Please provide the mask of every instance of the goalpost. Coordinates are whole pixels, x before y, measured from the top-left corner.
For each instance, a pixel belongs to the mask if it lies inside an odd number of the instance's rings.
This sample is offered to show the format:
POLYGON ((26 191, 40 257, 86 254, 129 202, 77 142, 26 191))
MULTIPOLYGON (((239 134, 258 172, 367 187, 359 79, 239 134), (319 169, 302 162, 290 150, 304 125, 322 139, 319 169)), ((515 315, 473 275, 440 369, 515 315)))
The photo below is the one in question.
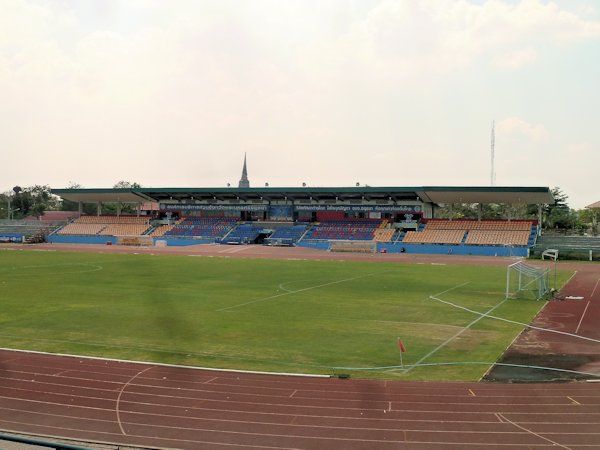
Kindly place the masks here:
POLYGON ((529 265, 522 261, 520 261, 507 266, 506 299, 512 298, 527 299, 534 299, 538 300, 550 292, 549 281, 549 277, 550 269, 546 268, 539 268, 529 265))

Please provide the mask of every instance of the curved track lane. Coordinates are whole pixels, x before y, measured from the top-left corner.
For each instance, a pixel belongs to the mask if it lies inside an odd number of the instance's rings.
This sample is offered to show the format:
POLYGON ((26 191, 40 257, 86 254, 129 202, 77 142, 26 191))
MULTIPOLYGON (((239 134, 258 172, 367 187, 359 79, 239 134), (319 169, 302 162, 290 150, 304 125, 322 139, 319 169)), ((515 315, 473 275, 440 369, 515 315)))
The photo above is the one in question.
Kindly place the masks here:
POLYGON ((499 448, 555 448, 588 449, 600 447, 600 383, 574 383, 549 386, 545 384, 513 384, 399 382, 246 374, 1 350, 0 355, 0 428, 8 431, 157 448, 207 449, 226 448, 378 449, 499 448))
MULTIPOLYGON (((0 350, 0 430, 152 448, 208 449, 233 448, 370 449, 600 449, 600 383, 523 384, 399 382, 248 374, 0 350)), ((568 308, 573 317, 568 323, 569 331, 582 335, 597 333, 600 272, 597 265, 560 264, 579 271, 571 284, 574 293, 584 292, 588 303, 549 303, 551 307, 536 319, 550 322, 557 310, 555 328, 563 327, 564 308, 568 308)), ((354 259, 416 263, 482 264, 506 264, 509 259, 501 258, 407 255, 340 255, 304 249, 249 248, 235 252, 235 257, 263 258, 354 259)), ((193 249, 148 249, 143 252, 225 256, 221 247, 199 246, 193 249)), ((39 245, 21 248, 45 250, 108 251, 130 252, 135 250, 120 247, 39 245)), ((567 342, 554 342, 555 346, 569 347, 567 342)))

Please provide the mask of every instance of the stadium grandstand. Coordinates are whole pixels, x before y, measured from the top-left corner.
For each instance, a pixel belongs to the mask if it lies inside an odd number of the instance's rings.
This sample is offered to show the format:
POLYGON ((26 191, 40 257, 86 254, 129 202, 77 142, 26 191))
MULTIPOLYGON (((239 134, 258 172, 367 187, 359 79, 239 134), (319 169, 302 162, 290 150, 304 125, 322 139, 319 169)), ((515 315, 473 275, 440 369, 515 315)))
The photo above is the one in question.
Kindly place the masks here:
POLYGON ((49 234, 54 232, 64 226, 71 220, 79 216, 78 212, 68 211, 48 211, 39 217, 28 217, 23 220, 14 220, 4 219, 0 220, 0 242, 10 242, 19 243, 26 242, 33 243, 46 241, 49 234))
POLYGON ((525 256, 535 244, 540 233, 539 220, 507 217, 503 220, 485 220, 481 217, 474 220, 443 219, 436 216, 443 205, 452 203, 505 204, 536 204, 541 218, 541 205, 551 203, 553 198, 549 187, 372 187, 368 186, 342 187, 247 187, 243 182, 241 187, 211 188, 57 189, 51 193, 79 204, 79 216, 48 236, 48 242, 79 243, 139 243, 174 246, 205 244, 249 245, 253 244, 301 246, 334 251, 351 251, 355 249, 370 249, 383 252, 478 254, 525 256), (135 204, 137 213, 131 214, 102 215, 102 207, 104 203, 135 204), (85 203, 96 204, 97 214, 84 216, 81 212, 85 203))

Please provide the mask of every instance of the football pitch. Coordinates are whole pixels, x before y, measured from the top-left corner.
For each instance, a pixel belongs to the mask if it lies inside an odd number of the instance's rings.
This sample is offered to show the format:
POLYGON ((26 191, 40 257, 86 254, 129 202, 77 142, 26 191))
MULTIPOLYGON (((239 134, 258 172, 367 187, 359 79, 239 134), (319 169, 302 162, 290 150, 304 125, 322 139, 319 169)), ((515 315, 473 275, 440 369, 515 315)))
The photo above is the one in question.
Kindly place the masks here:
MULTIPOLYGON (((545 301, 525 300, 505 300, 506 267, 338 261, 243 259, 162 255, 47 252, 0 250, 0 347, 206 367, 317 374, 345 373, 360 377, 425 380, 479 380, 543 306, 545 301), (399 353, 399 338, 407 351, 399 353)), ((558 272, 558 287, 571 276, 572 272, 558 272)))

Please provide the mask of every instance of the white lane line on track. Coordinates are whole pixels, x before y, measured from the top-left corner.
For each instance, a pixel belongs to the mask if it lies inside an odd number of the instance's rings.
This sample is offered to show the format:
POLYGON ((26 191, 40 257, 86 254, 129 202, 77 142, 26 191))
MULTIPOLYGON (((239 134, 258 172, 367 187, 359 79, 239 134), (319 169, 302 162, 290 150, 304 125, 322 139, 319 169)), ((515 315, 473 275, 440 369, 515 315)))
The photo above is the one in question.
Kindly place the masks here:
POLYGON ((141 370, 135 375, 128 380, 122 387, 117 398, 116 403, 115 410, 118 424, 121 431, 123 435, 127 435, 124 430, 120 417, 120 410, 121 398, 124 391, 131 382, 140 375, 149 370, 156 367, 155 366, 151 366, 141 370))
POLYGON ((581 325, 587 310, 590 304, 590 301, 588 301, 586 306, 582 314, 579 322, 575 331, 575 334, 577 334, 581 325))
MULTIPOLYGON (((376 439, 370 439, 346 437, 314 436, 303 434, 262 433, 232 430, 222 430, 211 428, 201 428, 179 427, 157 424, 148 424, 136 422, 131 422, 132 425, 175 430, 201 432, 230 435, 255 436, 293 438, 293 439, 302 438, 311 440, 320 439, 330 441, 361 442, 380 443, 384 442, 401 443, 401 440, 376 439)), ((480 431, 476 431, 454 430, 450 431, 444 430, 437 430, 412 429, 403 431, 426 434, 429 436, 433 433, 450 433, 462 435, 465 434, 480 434, 480 431)), ((557 443, 539 434, 525 428, 507 419, 500 413, 495 413, 498 418, 502 418, 501 423, 508 423, 520 429, 563 448, 570 450, 570 448, 557 443)), ((351 429, 356 431, 356 428, 319 425, 278 424, 273 425, 284 427, 312 428, 317 429, 351 429)), ((359 428, 358 430, 365 431, 378 431, 398 434, 399 430, 384 428, 359 428)), ((426 441, 412 440, 411 443, 446 443, 446 441, 426 441)), ((186 439, 163 438, 158 437, 159 440, 184 441, 186 439)), ((87 431, 74 428, 62 427, 58 429, 78 431, 87 431)), ((97 431, 96 433, 119 436, 117 434, 104 431, 97 431)), ((29 425, 29 423, 0 420, 0 422, 5 422, 29 425)), ((502 434, 513 434, 520 435, 520 432, 506 432, 502 434)), ((225 419, 217 419, 216 422, 230 422, 225 419)), ((132 435, 130 437, 148 437, 143 435, 132 435)), ((47 428, 58 428, 45 425, 38 425, 47 428)), ((467 441, 463 444, 476 444, 473 442, 467 441)), ((482 446, 495 444, 478 443, 482 446)), ((248 424, 257 423, 243 421, 242 423, 248 424)), ((203 442, 194 440, 189 442, 203 442)))
MULTIPOLYGON (((210 394, 235 395, 256 399, 256 401, 241 400, 235 399, 230 401, 235 403, 256 404, 262 399, 274 402, 291 397, 287 394, 291 388, 273 388, 281 394, 275 393, 240 392, 233 393, 229 390, 223 389, 216 390, 181 388, 176 385, 167 387, 136 383, 131 386, 156 389, 153 393, 133 391, 130 393, 141 397, 159 398, 175 398, 183 400, 219 400, 210 397, 210 394), (178 395, 159 392, 167 390, 176 390, 178 395), (187 395, 193 393, 207 394, 208 398, 204 396, 187 395)), ((64 384, 36 381, 32 384, 54 387, 80 388, 85 391, 97 391, 96 396, 90 395, 76 395, 47 390, 37 390, 37 391, 59 396, 67 396, 88 399, 94 399, 111 400, 100 394, 101 392, 110 393, 116 392, 117 389, 85 387, 69 384, 64 384)), ((448 401, 442 400, 444 397, 457 398, 461 397, 460 393, 452 395, 432 394, 419 394, 414 396, 421 398, 434 397, 441 399, 437 402, 413 400, 408 402, 412 405, 420 405, 445 404, 460 405, 464 402, 448 401)), ((303 399, 307 401, 320 400, 336 401, 340 403, 371 401, 372 402, 384 402, 388 400, 367 399, 363 394, 360 400, 355 397, 333 399, 327 396, 310 396, 304 395, 303 399)), ((505 399, 507 395, 497 395, 495 396, 482 396, 488 400, 496 400, 493 405, 506 405, 501 400, 505 399)), ((3 389, 29 393, 32 388, 18 387, 14 385, 3 389)), ((533 396, 512 395, 510 399, 529 399, 533 396)), ((544 398, 562 399, 564 394, 548 395, 544 398)), ((584 391, 569 394, 578 396, 591 394, 584 391)), ((129 401, 128 403, 150 404, 149 400, 144 402, 136 401, 129 401)), ((553 406, 564 406, 563 402, 552 403, 553 406)), ((26 380, 16 380, 24 384, 33 383, 26 380)), ((6 397, 0 396, 0 398, 7 398, 22 399, 19 397, 6 397)), ((342 391, 332 391, 330 392, 346 393, 342 391)), ((359 393, 352 392, 349 394, 354 395, 359 393)), ((268 403, 275 405, 282 403, 268 403)), ((236 388, 240 385, 231 385, 236 388)), ((397 396, 406 394, 393 394, 397 396)), ((308 393, 313 391, 303 390, 308 393)), ((121 385, 123 383, 113 383, 121 385)), ((356 409, 351 407, 349 409, 356 409)))
POLYGON ((557 446, 568 450, 572 450, 570 448, 543 436, 516 423, 511 421, 504 416, 503 414, 499 413, 496 414, 499 416, 507 422, 520 429, 550 443, 554 445, 552 446, 557 446))
MULTIPOLYGON (((186 413, 190 410, 197 411, 215 411, 248 415, 254 419, 259 416, 272 417, 300 417, 324 420, 330 419, 339 420, 339 415, 300 414, 275 412, 239 411, 225 410, 201 407, 191 407, 170 407, 184 409, 186 413)), ((137 411, 136 416, 165 418, 196 419, 200 421, 204 420, 227 423, 234 423, 274 425, 283 425, 280 420, 266 421, 231 419, 220 419, 208 417, 191 417, 187 414, 162 414, 137 411)), ((477 420, 429 420, 425 419, 387 418, 390 416, 377 418, 376 422, 387 423, 431 423, 435 424, 440 422, 462 424, 492 424, 494 422, 477 420)), ((39 406, 35 411, 16 408, 0 407, 0 411, 5 410, 57 418, 80 419, 105 423, 114 423, 114 420, 59 414, 52 414, 48 412, 42 412, 39 406)), ((348 423, 344 426, 330 426, 305 424, 300 426, 311 428, 356 429, 354 422, 363 420, 363 417, 343 417, 348 423)), ((86 406, 76 406, 31 400, 23 401, 31 403, 63 407, 72 412, 72 408, 109 412, 112 409, 104 408, 97 408, 86 406)), ((540 422, 528 421, 527 424, 558 425, 567 426, 571 423, 580 423, 578 422, 540 422)), ((448 415, 454 418, 456 414, 476 415, 479 419, 482 413, 458 411, 446 411, 448 415)), ((390 430, 390 427, 377 427, 370 426, 360 428, 366 431, 379 431, 390 430)), ((394 409, 394 412, 403 413, 409 412, 418 413, 428 413, 428 411, 407 411, 394 409)), ((506 423, 497 413, 493 413, 500 423, 506 423)), ((460 427, 449 431, 458 433, 462 432, 460 427)), ((523 414, 536 417, 538 413, 532 412, 523 414)), ((580 435, 594 435, 597 433, 590 432, 588 433, 576 433, 580 435)), ((145 403, 133 403, 137 405, 152 406, 145 403)), ((138 425, 151 425, 138 421, 138 425)), ((564 413, 554 413, 564 418, 564 413)), ((422 431, 417 427, 410 431, 422 431)), ((163 408, 169 405, 155 405, 163 408)), ((27 423, 31 426, 36 424, 27 423)), ((573 413, 566 413, 568 415, 573 413)))
MULTIPOLYGON (((154 407, 171 407, 179 409, 191 409, 225 411, 230 411, 224 406, 220 408, 211 407, 194 407, 171 403, 174 399, 179 400, 199 401, 229 405, 267 406, 277 408, 285 407, 289 409, 297 408, 301 410, 308 408, 315 411, 340 410, 357 412, 368 411, 380 411, 382 406, 376 405, 366 407, 363 399, 336 399, 337 404, 332 403, 330 407, 311 404, 311 402, 325 400, 319 397, 302 397, 307 402, 303 404, 291 404, 286 402, 288 395, 282 396, 247 393, 239 394, 228 391, 208 392, 231 396, 227 399, 208 396, 194 396, 137 392, 131 392, 135 396, 145 398, 137 400, 121 400, 120 403, 124 403, 154 407), (240 399, 235 396, 252 398, 246 400, 240 399)), ((113 401, 105 395, 75 395, 71 393, 65 393, 39 390, 35 392, 46 393, 61 398, 66 398, 64 403, 40 401, 14 396, 0 396, 2 398, 35 403, 60 405, 69 407, 74 406, 70 401, 74 398, 88 400, 113 401)), ((415 400, 410 402, 411 408, 395 409, 400 412, 423 413, 439 413, 440 411, 433 406, 439 404, 463 407, 465 402, 442 401, 434 403, 415 400), (415 405, 427 405, 425 409, 414 408, 415 405)), ((530 406, 543 407, 559 407, 563 410, 559 414, 567 415, 576 413, 565 412, 564 407, 569 406, 562 401, 558 403, 530 404, 530 406)), ((11 387, 2 389, 30 394, 32 389, 11 387)), ((485 405, 499 407, 513 404, 509 402, 498 401, 485 405)), ((485 414, 486 411, 473 410, 468 413, 478 415, 485 414)), ((293 412, 283 413, 265 413, 268 414, 283 415, 298 414, 293 412)), ((371 403, 387 403, 389 400, 372 400, 371 403)), ((459 408, 458 410, 443 411, 452 414, 464 411, 459 408)), ((95 407, 90 409, 100 409, 113 412, 114 408, 99 408, 95 407)), ((322 414, 306 414, 312 416, 322 417, 322 414)), ((77 405, 77 407, 88 409, 88 407, 77 405)), ((236 412, 249 412, 243 409, 236 412)), ((559 396, 560 401, 566 397, 559 396)), ((531 415, 539 414, 537 410, 531 415)), ((500 400, 504 400, 507 398, 502 396, 500 400)), ((107 392, 115 392, 113 389, 107 392)))
MULTIPOLYGON (((247 424, 282 425, 280 420, 266 421, 231 419, 220 419, 208 417, 192 417, 186 415, 160 414, 137 411, 135 415, 159 418, 190 419, 201 421, 213 421, 222 423, 247 424)), ((6 408, 0 407, 0 410, 11 411, 49 417, 71 419, 79 419, 104 423, 114 423, 114 421, 100 418, 80 417, 71 415, 55 414, 38 410, 33 411, 16 408, 6 408)), ((300 417, 324 420, 331 419, 340 420, 338 415, 328 416, 286 413, 270 413, 260 412, 261 416, 300 417)), ((376 418, 376 422, 387 423, 402 423, 406 427, 408 423, 431 424, 440 423, 440 420, 396 419, 386 417, 376 418)), ((343 418, 348 422, 344 426, 334 425, 329 426, 305 424, 300 426, 308 428, 356 429, 354 422, 364 420, 360 417, 343 418)), ((455 420, 441 420, 445 423, 454 423, 458 425, 471 424, 493 424, 494 422, 487 421, 455 420)), ((368 426, 359 428, 366 431, 379 431, 390 430, 389 427, 368 426)), ((530 424, 539 424, 567 426, 571 423, 526 422, 530 424)), ((257 417, 256 411, 243 411, 242 413, 253 418, 257 417)), ((213 411, 208 408, 189 407, 185 410, 200 410, 213 411)), ((107 412, 111 410, 86 407, 75 407, 107 412)), ((59 405, 72 411, 72 406, 61 404, 59 405)), ((465 412, 458 411, 456 412, 448 412, 449 415, 461 414, 465 412)), ((580 435, 593 435, 597 433, 589 432, 576 434, 580 435)), ((460 433, 461 427, 448 431, 460 433)), ((500 417, 494 413, 499 422, 504 423, 500 417)), ((419 427, 410 429, 412 431, 420 431, 419 427)), ((224 411, 228 413, 240 413, 236 411, 224 411)), ((139 425, 151 425, 138 422, 139 425)), ((403 412, 398 409, 393 412, 403 412)), ((45 404, 51 404, 47 402, 41 402, 45 404)), ((476 415, 480 417, 481 413, 476 415)))
MULTIPOLYGON (((434 444, 450 444, 461 447, 472 445, 482 448, 489 446, 497 447, 496 443, 478 443, 467 441, 456 441, 448 442, 441 440, 419 440, 413 439, 407 442, 406 431, 411 431, 423 434, 431 438, 436 433, 445 433, 445 431, 431 430, 404 430, 400 431, 390 430, 384 430, 404 435, 403 439, 366 439, 347 437, 315 436, 250 432, 246 431, 216 430, 208 428, 191 429, 182 427, 173 428, 162 425, 147 425, 152 428, 170 428, 182 431, 191 431, 198 432, 202 435, 210 434, 229 436, 235 435, 245 437, 252 437, 277 438, 281 438, 296 442, 301 439, 309 441, 317 441, 345 443, 351 442, 358 443, 369 443, 374 449, 379 444, 408 444, 406 443, 427 445, 434 444)), ((296 444, 290 448, 290 444, 280 445, 275 447, 252 443, 246 443, 240 444, 213 440, 209 441, 192 439, 151 437, 150 439, 156 441, 193 444, 208 444, 223 447, 245 447, 271 449, 296 448, 296 444)), ((81 432, 87 432, 87 430, 63 427, 54 427, 46 425, 38 425, 44 428, 81 432)), ((128 436, 132 438, 148 439, 147 435, 132 434, 128 436)), ((112 436, 120 436, 114 433, 100 431, 96 433, 112 436)), ((2 421, 22 425, 31 425, 26 423, 13 421, 2 421)), ((467 435, 474 432, 455 431, 456 434, 467 435)))
POLYGON ((592 291, 591 296, 593 299, 593 297, 600 282, 600 278, 599 278, 596 283, 593 290, 592 291))

